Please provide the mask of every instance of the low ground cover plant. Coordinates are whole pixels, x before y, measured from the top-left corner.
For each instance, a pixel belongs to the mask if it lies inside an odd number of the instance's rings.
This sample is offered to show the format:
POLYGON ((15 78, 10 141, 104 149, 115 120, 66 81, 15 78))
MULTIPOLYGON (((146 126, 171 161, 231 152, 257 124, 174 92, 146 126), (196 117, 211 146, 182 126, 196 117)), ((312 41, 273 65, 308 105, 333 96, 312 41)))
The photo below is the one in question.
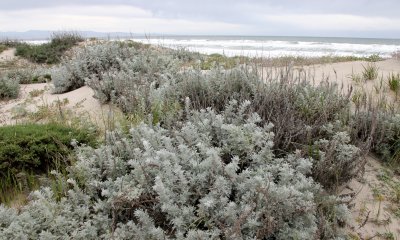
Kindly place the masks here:
POLYGON ((95 137, 87 131, 82 129, 76 129, 57 124, 25 124, 27 125, 4 126, 0 128, 0 192, 1 196, 5 197, 16 190, 27 190, 24 188, 30 186, 20 186, 28 180, 26 178, 39 174, 43 174, 48 172, 53 169, 63 169, 70 164, 70 158, 73 148, 70 142, 74 139, 80 143, 94 146, 96 142, 95 137), (23 175, 25 179, 19 178, 23 175))

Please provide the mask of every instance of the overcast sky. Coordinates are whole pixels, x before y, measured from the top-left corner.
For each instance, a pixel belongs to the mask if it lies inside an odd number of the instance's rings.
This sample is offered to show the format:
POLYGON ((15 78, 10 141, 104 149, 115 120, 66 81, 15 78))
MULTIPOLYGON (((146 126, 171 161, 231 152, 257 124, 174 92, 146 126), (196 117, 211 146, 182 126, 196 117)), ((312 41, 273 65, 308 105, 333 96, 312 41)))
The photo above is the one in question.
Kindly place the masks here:
POLYGON ((90 30, 102 32, 127 32, 143 34, 155 33, 168 34, 203 34, 236 35, 321 36, 378 37, 400 38, 400 0, 254 0, 241 1, 229 0, 143 0, 65 0, 1 0, 0 15, 0 31, 55 30, 76 30, 83 31, 90 30))

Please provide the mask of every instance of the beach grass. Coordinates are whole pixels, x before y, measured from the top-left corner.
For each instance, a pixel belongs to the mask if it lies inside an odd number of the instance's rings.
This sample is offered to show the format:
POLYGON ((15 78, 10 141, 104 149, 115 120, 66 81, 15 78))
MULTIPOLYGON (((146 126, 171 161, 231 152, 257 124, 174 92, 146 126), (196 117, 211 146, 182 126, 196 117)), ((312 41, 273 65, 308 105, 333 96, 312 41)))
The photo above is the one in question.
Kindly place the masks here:
POLYGON ((379 68, 375 65, 377 64, 370 63, 365 66, 363 66, 363 71, 362 75, 365 80, 374 80, 378 78, 379 70, 379 68))
POLYGON ((390 90, 394 91, 397 97, 398 92, 399 94, 400 88, 400 75, 398 72, 397 74, 393 73, 388 76, 388 82, 390 90))

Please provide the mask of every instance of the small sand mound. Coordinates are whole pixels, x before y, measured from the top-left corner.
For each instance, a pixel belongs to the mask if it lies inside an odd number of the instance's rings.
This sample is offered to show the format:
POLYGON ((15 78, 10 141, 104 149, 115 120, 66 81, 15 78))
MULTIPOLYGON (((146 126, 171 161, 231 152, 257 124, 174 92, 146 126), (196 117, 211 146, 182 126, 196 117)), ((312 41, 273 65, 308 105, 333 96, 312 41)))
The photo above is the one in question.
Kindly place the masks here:
POLYGON ((11 48, 11 49, 4 50, 4 51, 0 53, 0 62, 9 61, 13 60, 15 57, 15 48, 11 48))
POLYGON ((71 110, 71 113, 81 116, 85 115, 92 122, 100 127, 104 127, 105 119, 110 116, 110 112, 119 112, 118 110, 108 105, 101 105, 98 100, 93 97, 94 93, 92 89, 85 86, 70 92, 59 94, 51 94, 52 84, 43 83, 41 84, 31 84, 21 85, 20 95, 18 99, 0 102, 0 125, 6 125, 19 123, 24 121, 27 112, 34 113, 43 107, 50 107, 58 102, 61 103, 63 110, 71 110))

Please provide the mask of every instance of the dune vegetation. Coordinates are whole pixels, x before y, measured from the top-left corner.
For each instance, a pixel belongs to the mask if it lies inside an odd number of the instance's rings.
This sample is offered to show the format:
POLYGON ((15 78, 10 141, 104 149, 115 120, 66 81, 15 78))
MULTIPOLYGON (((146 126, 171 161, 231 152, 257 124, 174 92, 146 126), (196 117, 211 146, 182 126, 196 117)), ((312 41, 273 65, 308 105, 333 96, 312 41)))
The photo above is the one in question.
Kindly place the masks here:
MULTIPOLYGON (((398 107, 382 99, 376 101, 368 96, 362 97, 351 89, 344 91, 338 85, 325 81, 315 85, 304 72, 293 67, 297 63, 313 64, 317 59, 287 58, 268 60, 201 54, 146 45, 129 41, 92 41, 84 46, 77 47, 80 36, 61 35, 53 38, 50 43, 37 46, 23 45, 17 46, 17 54, 34 62, 53 65, 25 73, 21 69, 4 73, 0 79, 0 99, 17 98, 20 84, 52 81, 54 94, 69 92, 87 86, 94 90, 94 96, 102 103, 117 107, 123 114, 123 120, 108 129, 88 130, 82 127, 71 126, 71 121, 49 121, 40 117, 41 123, 2 127, 0 133, 0 158, 2 180, 0 189, 21 188, 18 177, 23 173, 36 179, 40 176, 49 180, 36 181, 27 201, 17 208, 12 207, 12 199, 0 198, 0 239, 331 239, 347 237, 345 227, 349 220, 348 198, 338 195, 339 188, 364 172, 365 156, 372 153, 395 169, 400 169, 400 117, 398 107), (68 48, 68 56, 63 55, 68 48)), ((379 70, 371 63, 379 60, 377 56, 363 59, 370 62, 362 76, 363 80, 376 80, 379 70)), ((390 81, 399 81, 394 74, 390 81)), ((339 58, 328 61, 344 61, 339 58)))

